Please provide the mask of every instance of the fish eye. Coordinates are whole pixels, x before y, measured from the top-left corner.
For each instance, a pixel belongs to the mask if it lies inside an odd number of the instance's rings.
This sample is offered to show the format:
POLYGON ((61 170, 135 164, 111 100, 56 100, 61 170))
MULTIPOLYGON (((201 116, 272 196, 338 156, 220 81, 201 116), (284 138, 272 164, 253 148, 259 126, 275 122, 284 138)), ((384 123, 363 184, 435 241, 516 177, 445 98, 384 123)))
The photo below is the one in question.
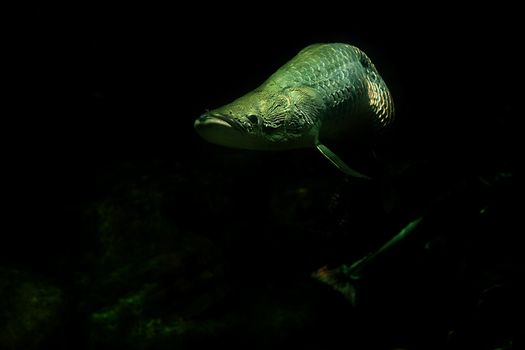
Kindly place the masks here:
POLYGON ((257 116, 252 114, 253 115, 248 115, 247 118, 252 124, 257 124, 259 119, 257 116))

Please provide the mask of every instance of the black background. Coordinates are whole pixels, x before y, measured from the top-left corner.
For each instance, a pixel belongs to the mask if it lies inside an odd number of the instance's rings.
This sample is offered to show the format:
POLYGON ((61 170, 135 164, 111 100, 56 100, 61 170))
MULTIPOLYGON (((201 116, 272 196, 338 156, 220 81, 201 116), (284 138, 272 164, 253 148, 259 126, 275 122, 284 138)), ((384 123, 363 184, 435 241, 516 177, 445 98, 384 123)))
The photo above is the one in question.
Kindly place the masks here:
POLYGON ((202 112, 230 101, 255 87, 302 48, 314 42, 348 42, 360 47, 372 58, 391 90, 395 100, 399 128, 394 146, 411 159, 440 160, 445 172, 472 170, 496 164, 516 165, 520 130, 521 67, 518 23, 511 8, 458 9, 445 6, 416 9, 394 8, 380 12, 373 5, 346 9, 324 8, 290 12, 259 4, 250 9, 215 6, 163 7, 131 5, 113 7, 93 4, 66 8, 27 7, 8 30, 4 51, 7 95, 3 121, 3 151, 6 198, 5 202, 16 230, 32 232, 23 225, 37 225, 46 220, 48 210, 57 210, 92 190, 92 178, 107 164, 136 159, 169 159, 186 162, 187 166, 198 166, 200 158, 206 157, 202 142, 193 130, 193 122, 202 112), (27 212, 18 206, 30 205, 34 220, 26 220, 27 212))
MULTIPOLYGON (((190 168, 213 172, 205 158, 222 154, 200 139, 193 129, 193 121, 204 111, 221 105, 254 88, 303 47, 315 42, 346 42, 356 45, 369 55, 393 93, 398 121, 393 149, 408 159, 434 162, 443 174, 472 174, 493 169, 518 170, 521 133, 521 69, 519 24, 512 9, 477 8, 460 11, 453 7, 397 8, 379 13, 377 3, 361 7, 331 8, 319 3, 307 13, 283 11, 280 6, 251 3, 240 7, 222 8, 199 4, 187 7, 142 5, 115 7, 95 4, 71 8, 27 7, 9 29, 4 49, 7 97, 2 119, 3 188, 2 261, 7 264, 47 272, 60 279, 60 267, 82 251, 83 240, 72 229, 78 225, 82 205, 98 193, 97 180, 105 170, 124 161, 139 162, 159 159, 190 168)), ((183 215, 197 215, 180 204, 183 215)), ((253 174, 250 184, 259 180, 253 174)))

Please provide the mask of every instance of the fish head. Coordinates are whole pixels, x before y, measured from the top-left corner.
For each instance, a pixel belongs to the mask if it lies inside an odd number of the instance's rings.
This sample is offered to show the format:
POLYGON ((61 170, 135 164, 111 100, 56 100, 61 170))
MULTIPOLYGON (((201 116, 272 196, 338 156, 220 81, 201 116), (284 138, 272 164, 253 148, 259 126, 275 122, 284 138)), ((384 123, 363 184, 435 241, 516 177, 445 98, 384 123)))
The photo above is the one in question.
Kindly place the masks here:
POLYGON ((194 125, 197 131, 206 141, 216 144, 229 147, 255 150, 280 149, 300 147, 303 137, 302 133, 290 133, 287 127, 294 113, 292 104, 288 95, 255 90, 225 106, 206 112, 197 119, 194 125))

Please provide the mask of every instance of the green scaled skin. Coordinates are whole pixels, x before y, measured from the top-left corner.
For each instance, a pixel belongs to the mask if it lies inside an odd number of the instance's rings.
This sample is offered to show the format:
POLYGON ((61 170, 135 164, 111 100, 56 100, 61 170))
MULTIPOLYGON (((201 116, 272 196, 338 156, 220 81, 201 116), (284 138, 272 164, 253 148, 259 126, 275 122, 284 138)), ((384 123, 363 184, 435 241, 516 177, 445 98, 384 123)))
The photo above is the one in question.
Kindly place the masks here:
POLYGON ((203 114, 195 122, 196 131, 207 141, 229 147, 258 150, 276 150, 311 147, 315 147, 336 166, 345 173, 352 176, 368 178, 349 167, 322 142, 334 138, 357 137, 367 137, 373 133, 387 127, 393 121, 394 109, 390 92, 371 61, 361 50, 354 46, 342 43, 313 44, 302 50, 267 79, 262 85, 245 95, 226 105, 203 114))

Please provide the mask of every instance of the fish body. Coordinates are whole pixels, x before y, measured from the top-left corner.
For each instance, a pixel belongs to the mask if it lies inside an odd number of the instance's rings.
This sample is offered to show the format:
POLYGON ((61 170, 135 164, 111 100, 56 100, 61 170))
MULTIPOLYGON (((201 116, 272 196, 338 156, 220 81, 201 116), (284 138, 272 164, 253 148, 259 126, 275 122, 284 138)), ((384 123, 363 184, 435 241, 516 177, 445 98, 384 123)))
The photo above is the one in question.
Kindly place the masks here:
POLYGON ((335 138, 356 137, 367 137, 387 127, 393 121, 394 107, 390 92, 374 65, 364 52, 352 45, 342 43, 312 44, 305 48, 280 68, 258 87, 252 91, 228 104, 205 113, 195 121, 195 129, 207 141, 224 146, 247 149, 262 150, 273 150, 315 147, 335 165, 347 174, 360 177, 366 177, 352 169, 324 145, 325 141, 335 138))

